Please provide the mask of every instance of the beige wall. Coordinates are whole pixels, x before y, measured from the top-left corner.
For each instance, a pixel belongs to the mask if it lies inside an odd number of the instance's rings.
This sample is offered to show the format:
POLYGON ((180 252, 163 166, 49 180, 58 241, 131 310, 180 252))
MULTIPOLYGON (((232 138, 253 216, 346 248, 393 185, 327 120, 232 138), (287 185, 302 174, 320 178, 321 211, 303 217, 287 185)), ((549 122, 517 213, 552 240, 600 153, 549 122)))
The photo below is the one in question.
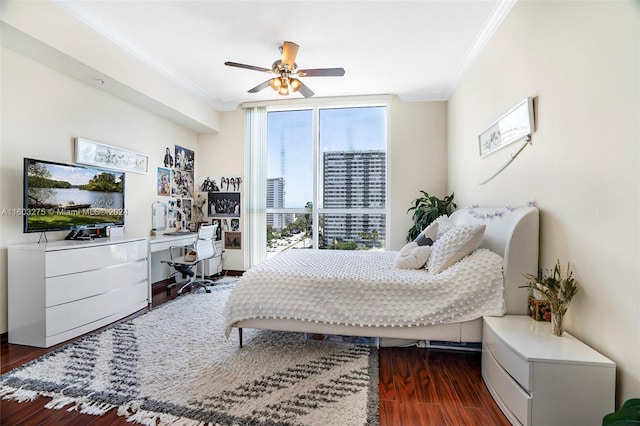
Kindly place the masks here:
MULTIPOLYGON (((446 194, 446 102, 403 102, 395 97, 390 101, 389 114, 389 139, 388 143, 389 173, 390 248, 397 251, 404 245, 407 232, 411 225, 411 215, 406 212, 412 200, 420 196, 419 190, 425 190, 431 194, 441 196, 446 194)), ((219 182, 220 176, 243 176, 244 146, 244 111, 240 109, 235 111, 222 113, 222 126, 219 134, 199 136, 198 145, 197 166, 203 178, 209 175, 219 182)), ((237 270, 246 270, 241 250, 229 250, 225 252, 224 269, 237 270)))
MULTIPOLYGON (((196 158, 196 167, 200 176, 199 182, 208 176, 219 185, 221 177, 244 177, 244 109, 238 109, 234 111, 221 113, 221 123, 220 134, 203 134, 198 136, 198 148, 196 158)), ((245 270, 242 250, 226 250, 223 254, 223 269, 228 270, 243 271, 245 270)), ((244 197, 244 183, 241 183, 241 197, 244 197)), ((242 221, 245 216, 241 211, 240 230, 243 225, 242 221)), ((246 244, 243 234, 242 248, 246 244)), ((241 198, 241 205, 244 209, 244 199, 241 198)))
POLYGON ((388 152, 389 158, 389 180, 390 184, 388 205, 390 213, 390 250, 400 250, 406 242, 407 234, 412 225, 411 214, 406 212, 413 200, 421 196, 420 190, 424 190, 430 194, 440 197, 446 196, 447 150, 447 130, 446 125, 447 119, 446 102, 404 102, 394 97, 390 107, 388 152))
POLYGON ((541 211, 541 267, 550 269, 558 258, 564 263, 571 261, 581 289, 569 308, 566 324, 567 330, 618 363, 618 402, 640 395, 640 369, 639 172, 639 62, 639 7, 637 2, 544 2, 522 1, 517 3, 474 64, 468 70, 450 101, 448 110, 449 150, 448 188, 455 191, 459 204, 522 205, 527 199, 534 200, 541 211), (490 182, 482 186, 478 184, 500 168, 520 144, 516 144, 483 158, 478 157, 477 137, 489 124, 527 96, 537 96, 538 127, 532 141, 507 169, 490 182))
MULTIPOLYGON (((193 149, 197 147, 197 135, 191 131, 51 69, 4 48, 1 52, 1 77, 2 97, 1 101, 0 192, 0 209, 22 208, 22 160, 26 157, 69 163, 74 162, 73 139, 78 136, 129 149, 149 155, 149 174, 127 173, 125 201, 128 212, 125 225, 128 232, 147 236, 151 228, 151 204, 162 197, 156 197, 156 167, 161 165, 165 147, 177 144, 193 149)), ((7 332, 7 245, 38 241, 39 234, 22 234, 22 217, 0 215, 0 333, 7 332)), ((48 240, 63 239, 67 232, 48 232, 48 240)))

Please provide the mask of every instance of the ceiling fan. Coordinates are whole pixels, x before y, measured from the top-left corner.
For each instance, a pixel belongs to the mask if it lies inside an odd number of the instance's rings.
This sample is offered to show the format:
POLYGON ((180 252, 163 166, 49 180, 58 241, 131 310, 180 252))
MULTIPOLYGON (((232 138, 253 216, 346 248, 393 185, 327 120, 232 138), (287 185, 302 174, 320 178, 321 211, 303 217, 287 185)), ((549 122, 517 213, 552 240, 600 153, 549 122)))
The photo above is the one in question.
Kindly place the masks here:
POLYGON ((299 47, 296 43, 285 41, 281 47, 282 57, 274 62, 271 68, 266 68, 227 61, 224 65, 276 74, 276 76, 247 91, 250 93, 256 93, 269 86, 281 95, 285 96, 298 91, 306 98, 313 96, 314 92, 301 82, 297 77, 336 76, 343 76, 346 71, 342 68, 300 69, 295 61, 299 47))

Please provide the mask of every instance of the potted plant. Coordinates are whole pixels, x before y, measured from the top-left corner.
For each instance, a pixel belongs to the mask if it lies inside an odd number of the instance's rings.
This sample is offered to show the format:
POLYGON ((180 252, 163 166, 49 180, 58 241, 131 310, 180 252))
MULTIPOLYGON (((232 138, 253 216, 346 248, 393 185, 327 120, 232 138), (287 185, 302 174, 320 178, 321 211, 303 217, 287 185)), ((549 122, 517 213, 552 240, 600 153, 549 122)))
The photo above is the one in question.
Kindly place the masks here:
POLYGON ((416 199, 412 202, 412 206, 406 212, 414 211, 412 217, 414 224, 408 232, 407 238, 407 242, 413 241, 420 233, 424 229, 441 215, 449 215, 454 211, 457 206, 453 201, 454 193, 441 199, 435 196, 431 196, 427 192, 420 190, 423 196, 416 199))
POLYGON ((578 290, 578 285, 568 264, 565 276, 558 260, 553 270, 548 270, 544 273, 539 270, 538 275, 526 274, 524 276, 529 279, 528 283, 521 287, 529 288, 532 293, 538 298, 542 298, 548 305, 551 312, 552 333, 555 335, 561 336, 563 332, 563 321, 570 302, 578 290))

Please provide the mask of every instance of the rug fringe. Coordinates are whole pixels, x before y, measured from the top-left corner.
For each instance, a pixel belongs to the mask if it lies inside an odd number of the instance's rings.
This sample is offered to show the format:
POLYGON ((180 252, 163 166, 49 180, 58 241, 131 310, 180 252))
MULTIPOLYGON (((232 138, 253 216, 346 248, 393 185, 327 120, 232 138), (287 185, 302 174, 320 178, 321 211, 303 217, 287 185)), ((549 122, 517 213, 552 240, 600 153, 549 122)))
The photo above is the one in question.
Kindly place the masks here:
POLYGON ((119 407, 117 413, 118 415, 126 418, 127 422, 136 423, 148 426, 156 426, 161 414, 141 409, 139 401, 131 401, 119 407))
POLYGON ((139 401, 131 401, 119 407, 117 413, 120 416, 125 417, 127 422, 141 424, 147 426, 210 426, 213 424, 206 422, 201 422, 197 420, 188 419, 165 413, 159 413, 141 409, 139 401))
POLYGON ((38 392, 25 389, 19 387, 18 389, 6 386, 0 389, 0 398, 19 402, 33 401, 39 396, 38 392))
POLYGON ((85 414, 98 416, 103 415, 115 407, 114 405, 108 403, 93 401, 87 397, 76 398, 63 395, 56 396, 53 396, 51 401, 44 405, 45 408, 59 410, 64 409, 66 406, 71 405, 66 411, 70 412, 75 411, 85 414))
POLYGON ((104 414, 116 407, 112 404, 101 402, 86 402, 84 401, 80 403, 80 412, 84 414, 95 415, 99 416, 104 414))
MULTIPOLYGON (((60 410, 71 404, 79 404, 76 398, 63 395, 53 397, 51 401, 45 404, 45 408, 50 409, 60 410)), ((69 411, 70 411, 74 408, 72 407, 69 411)))

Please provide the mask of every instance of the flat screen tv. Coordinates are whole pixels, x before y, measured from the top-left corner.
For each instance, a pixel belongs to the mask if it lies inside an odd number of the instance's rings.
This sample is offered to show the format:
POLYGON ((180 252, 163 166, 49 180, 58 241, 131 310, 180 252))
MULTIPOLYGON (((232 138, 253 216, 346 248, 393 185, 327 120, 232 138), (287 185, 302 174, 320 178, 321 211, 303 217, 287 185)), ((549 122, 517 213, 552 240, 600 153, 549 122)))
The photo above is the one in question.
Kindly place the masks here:
POLYGON ((124 225, 125 211, 124 197, 125 173, 77 165, 25 158, 23 186, 24 196, 24 232, 38 232, 91 229, 114 225, 124 225))

